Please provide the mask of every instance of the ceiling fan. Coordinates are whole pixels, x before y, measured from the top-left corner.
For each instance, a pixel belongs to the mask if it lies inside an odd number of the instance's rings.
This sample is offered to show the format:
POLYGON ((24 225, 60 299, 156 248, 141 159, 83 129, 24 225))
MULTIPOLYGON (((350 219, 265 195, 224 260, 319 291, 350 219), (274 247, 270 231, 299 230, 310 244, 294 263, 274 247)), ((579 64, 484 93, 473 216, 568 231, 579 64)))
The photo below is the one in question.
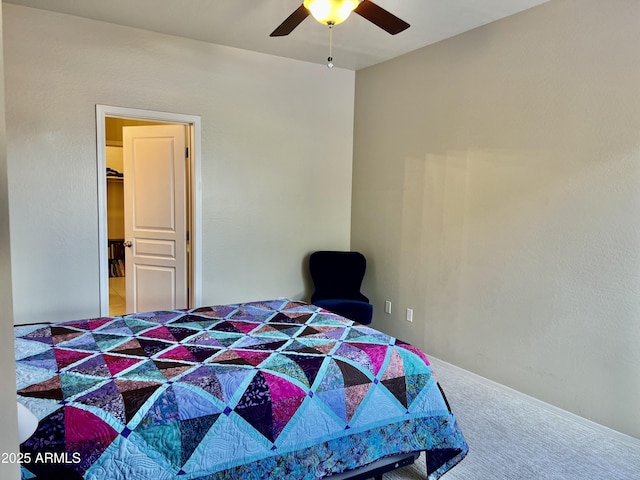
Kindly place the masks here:
POLYGON ((373 2, 369 0, 304 0, 302 4, 269 35, 272 37, 285 36, 289 34, 304 20, 311 14, 316 20, 331 27, 343 22, 353 11, 387 32, 394 35, 407 29, 410 25, 373 2))

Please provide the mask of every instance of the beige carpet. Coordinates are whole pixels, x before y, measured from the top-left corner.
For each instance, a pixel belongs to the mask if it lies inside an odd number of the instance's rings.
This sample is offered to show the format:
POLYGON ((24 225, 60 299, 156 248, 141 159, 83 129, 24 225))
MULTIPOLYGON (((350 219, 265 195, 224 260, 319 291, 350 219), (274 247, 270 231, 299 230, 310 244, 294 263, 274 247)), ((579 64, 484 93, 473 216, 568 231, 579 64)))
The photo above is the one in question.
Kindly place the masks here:
MULTIPOLYGON (((442 480, 544 480, 640 480, 640 440, 616 432, 575 417, 538 401, 436 359, 432 360, 436 373, 470 448, 469 454, 463 461, 442 477, 442 480)), ((416 464, 384 475, 384 480, 415 480, 427 478, 423 455, 416 464)))

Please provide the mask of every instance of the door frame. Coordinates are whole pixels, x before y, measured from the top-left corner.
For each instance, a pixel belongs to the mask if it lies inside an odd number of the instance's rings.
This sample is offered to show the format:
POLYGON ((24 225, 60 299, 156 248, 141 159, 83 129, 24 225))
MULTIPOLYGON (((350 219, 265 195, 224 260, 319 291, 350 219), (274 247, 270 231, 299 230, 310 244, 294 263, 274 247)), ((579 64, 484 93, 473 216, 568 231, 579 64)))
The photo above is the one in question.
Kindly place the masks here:
POLYGON ((98 235, 99 257, 99 284, 100 316, 109 316, 109 278, 108 255, 107 204, 106 152, 106 136, 105 132, 106 118, 110 117, 176 124, 183 124, 188 127, 189 142, 191 149, 189 157, 191 174, 189 189, 191 198, 189 200, 191 210, 190 214, 189 237, 190 259, 189 269, 190 273, 188 302, 190 307, 195 307, 201 305, 202 291, 202 254, 201 249, 202 231, 201 227, 202 217, 201 168, 201 120, 199 116, 153 111, 96 104, 96 117, 98 201, 98 235))

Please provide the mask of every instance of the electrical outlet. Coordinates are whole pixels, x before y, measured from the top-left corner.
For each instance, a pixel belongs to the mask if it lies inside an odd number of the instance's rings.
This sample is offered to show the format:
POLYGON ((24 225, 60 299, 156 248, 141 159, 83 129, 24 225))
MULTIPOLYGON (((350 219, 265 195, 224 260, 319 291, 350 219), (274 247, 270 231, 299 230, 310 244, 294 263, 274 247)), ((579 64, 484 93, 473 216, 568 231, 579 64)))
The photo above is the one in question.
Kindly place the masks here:
POLYGON ((391 301, 385 301, 385 313, 387 314, 391 314, 392 310, 392 305, 391 301))
POLYGON ((413 320, 413 309, 409 308, 407 308, 406 313, 406 319, 408 322, 412 322, 413 320))

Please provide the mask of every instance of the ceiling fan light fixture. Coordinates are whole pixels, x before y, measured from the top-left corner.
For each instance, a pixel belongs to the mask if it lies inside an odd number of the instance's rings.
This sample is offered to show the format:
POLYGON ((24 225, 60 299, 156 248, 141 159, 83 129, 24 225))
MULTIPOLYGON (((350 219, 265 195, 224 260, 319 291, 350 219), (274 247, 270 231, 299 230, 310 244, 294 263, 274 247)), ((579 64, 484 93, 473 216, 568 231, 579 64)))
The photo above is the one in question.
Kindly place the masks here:
POLYGON ((331 26, 339 24, 343 22, 348 18, 350 14, 363 0, 304 0, 303 4, 311 13, 314 18, 319 22, 331 26))

